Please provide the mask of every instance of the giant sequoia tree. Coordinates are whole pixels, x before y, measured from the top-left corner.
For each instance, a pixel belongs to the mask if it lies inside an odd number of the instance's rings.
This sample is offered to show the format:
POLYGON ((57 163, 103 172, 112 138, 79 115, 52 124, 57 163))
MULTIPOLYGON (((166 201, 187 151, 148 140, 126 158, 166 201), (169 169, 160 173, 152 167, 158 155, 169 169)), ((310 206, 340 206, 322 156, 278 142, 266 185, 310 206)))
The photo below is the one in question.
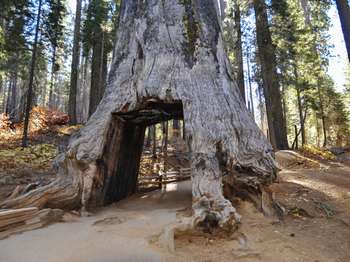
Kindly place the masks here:
POLYGON ((275 180, 276 169, 272 155, 272 148, 258 128, 245 106, 239 90, 231 76, 228 61, 223 48, 217 2, 213 0, 161 0, 141 1, 122 1, 119 25, 118 40, 116 44, 106 92, 96 111, 85 126, 70 141, 68 151, 57 158, 59 169, 59 178, 51 184, 32 191, 16 199, 4 202, 0 207, 11 208, 27 206, 68 208, 84 208, 111 203, 132 194, 136 189, 138 170, 146 126, 171 119, 184 119, 187 143, 190 149, 193 192, 193 224, 224 225, 239 220, 239 216, 229 200, 222 194, 223 179, 227 184, 226 197, 229 191, 252 199, 260 209, 267 211, 265 188, 275 180))

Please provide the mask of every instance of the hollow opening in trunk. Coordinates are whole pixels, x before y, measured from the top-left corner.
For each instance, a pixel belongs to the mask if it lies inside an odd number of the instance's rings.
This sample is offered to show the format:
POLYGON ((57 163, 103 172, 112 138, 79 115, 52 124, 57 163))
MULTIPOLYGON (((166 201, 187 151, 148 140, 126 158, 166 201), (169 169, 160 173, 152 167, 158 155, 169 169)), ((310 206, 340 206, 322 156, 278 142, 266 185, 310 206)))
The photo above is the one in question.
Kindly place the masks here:
MULTIPOLYGON (((156 145, 156 154, 155 159, 152 159, 154 165, 147 175, 141 177, 138 184, 138 181, 141 158, 144 147, 147 149, 147 138, 145 144, 145 133, 147 133, 158 124, 163 122, 162 127, 168 126, 169 120, 178 121, 183 119, 183 107, 181 101, 177 101, 169 103, 160 102, 150 102, 136 110, 125 112, 117 112, 112 114, 112 118, 111 125, 108 132, 106 145, 100 165, 105 185, 102 192, 105 205, 121 200, 135 193, 138 189, 143 190, 149 185, 155 187, 160 187, 170 181, 172 175, 176 175, 175 172, 169 174, 166 167, 167 145, 162 142, 161 151, 156 145)), ((180 170, 185 172, 189 173, 189 170, 180 170)))

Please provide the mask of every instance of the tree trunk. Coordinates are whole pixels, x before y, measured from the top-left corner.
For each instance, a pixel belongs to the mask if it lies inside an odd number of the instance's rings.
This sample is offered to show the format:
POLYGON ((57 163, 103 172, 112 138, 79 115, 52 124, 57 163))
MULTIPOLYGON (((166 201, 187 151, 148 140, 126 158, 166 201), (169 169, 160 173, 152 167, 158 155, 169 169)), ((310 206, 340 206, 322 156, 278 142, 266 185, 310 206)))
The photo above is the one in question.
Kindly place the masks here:
POLYGON ((326 119, 324 109, 324 105, 321 91, 320 86, 321 84, 318 80, 318 83, 317 88, 319 101, 320 105, 321 121, 322 121, 323 135, 324 140, 323 141, 323 147, 327 146, 328 141, 327 140, 327 136, 326 119))
POLYGON ((24 125, 23 132, 22 147, 27 147, 28 143, 28 134, 29 120, 31 107, 32 103, 33 85, 35 69, 36 62, 37 48, 39 31, 40 23, 42 0, 39 0, 38 12, 37 15, 36 24, 35 35, 32 54, 31 64, 29 78, 29 86, 27 95, 27 99, 25 113, 24 125))
POLYGON ((165 160, 167 158, 168 142, 168 134, 169 134, 168 130, 169 124, 168 126, 168 121, 162 123, 163 134, 162 149, 163 155, 165 160))
POLYGON ((287 136, 285 132, 285 128, 283 126, 283 114, 280 90, 277 74, 276 64, 275 49, 272 43, 271 34, 269 28, 267 13, 264 0, 254 0, 254 7, 256 19, 256 26, 258 49, 258 53, 261 64, 264 87, 264 93, 271 141, 275 149, 288 149, 288 145, 287 136))
POLYGON ((102 49, 101 53, 102 55, 101 72, 100 89, 99 99, 98 103, 102 98, 106 88, 107 77, 108 69, 108 49, 106 48, 107 40, 106 34, 103 30, 102 35, 103 35, 102 40, 102 49))
POLYGON ((58 157, 60 179, 44 188, 34 190, 19 198, 4 202, 0 207, 8 208, 26 205, 45 207, 59 207, 63 208, 80 206, 84 209, 92 206, 110 203, 128 196, 135 191, 146 126, 174 119, 184 119, 186 128, 186 139, 190 149, 193 203, 193 214, 192 225, 205 226, 233 226, 241 218, 229 200, 223 196, 223 182, 232 189, 231 194, 243 195, 253 201, 260 210, 269 213, 266 203, 271 202, 271 198, 266 198, 266 188, 275 180, 277 171, 272 154, 272 148, 256 125, 242 100, 238 89, 228 71, 229 62, 223 48, 223 44, 216 6, 212 0, 194 0, 190 1, 174 0, 156 1, 122 1, 118 41, 115 47, 115 54, 110 72, 107 89, 101 102, 87 123, 70 142, 67 152, 58 157))
POLYGON ((12 92, 13 82, 13 78, 11 77, 10 76, 8 86, 8 90, 6 102, 5 113, 8 114, 10 113, 11 109, 11 102, 12 92))
POLYGON ((6 91, 6 86, 8 82, 6 78, 5 78, 3 82, 3 92, 2 107, 2 112, 6 113, 6 103, 8 95, 6 91))
POLYGON ((350 9, 348 0, 336 0, 336 3, 340 19, 343 33, 347 51, 348 55, 349 63, 350 61, 350 9))
POLYGON ((177 138, 178 137, 180 137, 180 120, 173 120, 173 124, 172 127, 173 133, 172 131, 173 136, 177 138))
POLYGON ((102 77, 101 72, 102 74, 103 52, 103 33, 101 29, 99 32, 96 32, 92 53, 91 78, 90 98, 89 109, 89 116, 90 116, 95 112, 98 105, 100 101, 101 89, 103 88, 102 77))
MULTIPOLYGON (((253 92, 251 80, 250 65, 250 60, 249 51, 247 48, 247 74, 249 90, 251 106, 251 110, 254 121, 255 119, 255 112, 253 98, 253 92)), ((243 64, 242 65, 243 67, 243 64)))
POLYGON ((155 160, 157 156, 157 144, 156 129, 156 125, 153 125, 149 128, 151 128, 152 136, 153 143, 152 146, 152 156, 155 160))
POLYGON ((151 145, 152 136, 151 131, 151 127, 149 127, 145 130, 147 130, 147 135, 145 145, 145 147, 149 148, 151 145))
POLYGON ((301 97, 301 93, 299 83, 299 77, 297 68, 295 64, 294 63, 293 67, 295 79, 295 87, 297 94, 297 101, 299 117, 299 120, 301 132, 302 145, 303 147, 306 143, 305 128, 305 123, 303 115, 303 107, 301 97))
POLYGON ((18 77, 17 68, 14 73, 13 71, 12 89, 11 96, 11 106, 9 111, 10 113, 10 117, 11 119, 15 119, 16 117, 14 114, 15 110, 17 106, 18 99, 17 84, 17 79, 18 77))
POLYGON ((303 10, 304 19, 306 24, 310 25, 311 21, 310 14, 310 7, 308 1, 309 0, 300 0, 300 4, 303 10))
POLYGON ((56 48, 54 45, 53 50, 52 58, 51 73, 50 85, 49 94, 49 108, 52 109, 55 107, 55 103, 54 103, 56 95, 57 95, 55 91, 54 92, 55 84, 55 74, 56 68, 55 70, 56 58, 56 48))
POLYGON ((70 119, 71 124, 77 124, 77 91, 79 67, 80 47, 80 34, 81 20, 81 16, 82 0, 77 0, 76 7, 76 13, 74 31, 73 49, 72 60, 71 70, 70 87, 68 107, 68 112, 70 119))
MULTIPOLYGON (((4 98, 5 96, 5 92, 4 83, 2 75, 0 75, 0 99, 1 97, 4 98)), ((1 103, 0 109, 0 113, 3 113, 3 103, 1 103)))
POLYGON ((244 101, 246 101, 245 94, 244 76, 243 63, 242 39, 241 20, 241 14, 239 0, 234 0, 234 27, 236 38, 235 49, 234 47, 235 53, 235 59, 237 71, 237 83, 242 96, 244 101))

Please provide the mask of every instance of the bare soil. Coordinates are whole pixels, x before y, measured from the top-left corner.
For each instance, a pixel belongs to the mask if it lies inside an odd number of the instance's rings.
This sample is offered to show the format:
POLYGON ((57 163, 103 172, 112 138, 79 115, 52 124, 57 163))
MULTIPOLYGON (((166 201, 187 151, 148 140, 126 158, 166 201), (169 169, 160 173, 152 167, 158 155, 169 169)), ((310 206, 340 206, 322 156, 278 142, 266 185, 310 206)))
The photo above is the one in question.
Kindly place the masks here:
POLYGON ((238 231, 231 236, 221 234, 187 233, 176 235, 175 242, 175 253, 165 249, 160 241, 154 241, 155 237, 160 234, 165 227, 174 222, 177 218, 190 215, 191 205, 191 185, 189 181, 168 185, 166 189, 136 195, 113 205, 99 210, 90 217, 82 218, 72 213, 66 214, 64 223, 55 224, 43 229, 12 236, 0 242, 0 261, 14 262, 79 261, 182 261, 242 261, 291 262, 295 261, 306 262, 350 262, 350 169, 348 162, 322 161, 295 156, 285 153, 279 161, 283 169, 279 174, 280 182, 272 187, 276 200, 286 208, 286 215, 282 221, 265 217, 249 202, 239 202, 237 208, 242 217, 242 223, 238 231))

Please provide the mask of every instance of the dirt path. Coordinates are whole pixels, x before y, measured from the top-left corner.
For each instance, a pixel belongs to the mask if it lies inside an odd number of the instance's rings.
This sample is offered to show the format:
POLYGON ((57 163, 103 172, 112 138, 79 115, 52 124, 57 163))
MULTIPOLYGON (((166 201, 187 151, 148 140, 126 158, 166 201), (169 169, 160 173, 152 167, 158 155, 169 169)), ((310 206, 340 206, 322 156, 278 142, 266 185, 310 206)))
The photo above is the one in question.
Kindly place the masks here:
POLYGON ((277 197, 290 207, 295 207, 295 211, 281 223, 265 218, 249 203, 241 202, 238 208, 243 217, 242 227, 232 239, 207 235, 181 235, 176 237, 176 253, 171 253, 148 241, 166 226, 171 223, 191 205, 191 194, 190 181, 168 186, 168 192, 157 191, 142 195, 138 195, 101 210, 92 217, 78 218, 74 221, 53 225, 46 228, 13 236, 0 242, 0 261, 13 262, 72 262, 161 261, 246 261, 291 262, 295 261, 306 262, 350 262, 350 168, 345 166, 331 166, 327 169, 292 169, 281 172, 281 183, 274 189, 277 197))
POLYGON ((176 185, 169 185, 167 193, 159 191, 133 197, 102 210, 92 217, 80 218, 76 221, 52 225, 46 228, 13 236, 0 242, 0 261, 13 262, 69 262, 86 262, 145 261, 164 261, 170 256, 161 251, 153 249, 148 244, 150 237, 159 232, 169 223, 176 220, 176 210, 184 208, 191 203, 191 191, 189 183, 182 183, 178 189, 176 185))

